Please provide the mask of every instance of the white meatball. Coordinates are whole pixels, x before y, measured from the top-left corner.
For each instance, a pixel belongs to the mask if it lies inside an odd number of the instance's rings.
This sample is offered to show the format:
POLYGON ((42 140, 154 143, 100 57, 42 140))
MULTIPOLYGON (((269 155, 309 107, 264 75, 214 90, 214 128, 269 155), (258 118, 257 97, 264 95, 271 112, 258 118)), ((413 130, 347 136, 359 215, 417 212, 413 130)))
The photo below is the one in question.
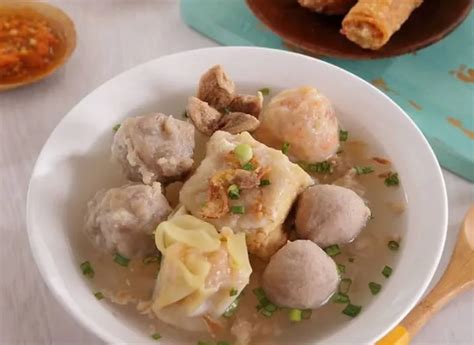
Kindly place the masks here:
POLYGON ((118 253, 129 258, 142 258, 155 252, 156 248, 152 234, 160 222, 164 221, 171 212, 171 208, 162 193, 160 183, 155 182, 151 185, 131 184, 116 188, 99 191, 89 203, 85 221, 84 231, 95 247, 105 252, 118 253))
POLYGON ((326 302, 336 290, 340 280, 335 262, 320 248, 312 242, 307 240, 298 240, 293 242, 289 242, 276 253, 271 259, 264 271, 262 279, 262 286, 268 298, 274 303, 280 306, 303 309, 312 308, 317 308, 326 302))
POLYGON ((290 144, 289 155, 294 159, 313 163, 324 161, 337 152, 339 145, 339 132, 338 123, 334 109, 328 99, 312 87, 301 87, 284 91, 275 96, 263 110, 259 117, 261 123, 254 136, 261 142, 280 150, 285 142, 290 144))
POLYGON ((166 182, 175 181, 190 170, 193 164, 194 138, 194 125, 160 113, 129 118, 122 123, 114 137, 112 148, 112 158, 120 163, 125 173, 130 180, 150 184, 155 181, 166 182))
POLYGON ((363 200, 352 190, 342 187, 334 185, 316 185, 305 190, 300 197, 297 210, 295 223, 297 232, 299 237, 311 240, 323 248, 335 244, 342 244, 350 242, 358 235, 367 222, 371 214, 370 210, 365 204, 363 200))

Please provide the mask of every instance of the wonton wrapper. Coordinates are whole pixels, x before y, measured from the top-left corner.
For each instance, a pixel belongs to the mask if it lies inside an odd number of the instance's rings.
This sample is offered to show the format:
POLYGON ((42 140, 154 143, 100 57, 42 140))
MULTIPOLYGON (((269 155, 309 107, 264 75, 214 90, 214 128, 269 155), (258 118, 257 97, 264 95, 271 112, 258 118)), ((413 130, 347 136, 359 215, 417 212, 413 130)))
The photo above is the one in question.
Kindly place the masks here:
POLYGON ((197 331, 206 329, 206 319, 218 319, 248 283, 252 271, 248 257, 244 234, 235 234, 228 228, 223 229, 219 235, 214 226, 190 215, 178 215, 160 224, 155 233, 155 242, 163 257, 156 285, 152 309, 158 318, 167 323, 183 329, 197 331), (230 290, 236 290, 235 294, 230 295, 230 290))
POLYGON ((291 162, 281 151, 270 148, 254 139, 247 131, 237 135, 233 135, 219 130, 209 139, 206 156, 192 177, 186 181, 180 192, 180 202, 191 214, 213 224, 219 229, 228 226, 238 233, 245 233, 249 252, 264 258, 268 258, 286 242, 287 238, 281 227, 293 203, 297 197, 304 189, 313 184, 311 177, 297 165, 291 162), (240 205, 245 207, 245 215, 236 215, 229 212, 223 216, 215 219, 209 219, 203 216, 202 211, 203 206, 208 200, 208 194, 209 180, 218 172, 229 169, 228 157, 237 145, 243 143, 249 144, 252 148, 254 158, 260 166, 270 170, 262 177, 271 181, 269 185, 252 189, 241 190, 239 200, 229 200, 230 206, 240 205), (254 212, 257 201, 262 207, 262 213, 254 212))

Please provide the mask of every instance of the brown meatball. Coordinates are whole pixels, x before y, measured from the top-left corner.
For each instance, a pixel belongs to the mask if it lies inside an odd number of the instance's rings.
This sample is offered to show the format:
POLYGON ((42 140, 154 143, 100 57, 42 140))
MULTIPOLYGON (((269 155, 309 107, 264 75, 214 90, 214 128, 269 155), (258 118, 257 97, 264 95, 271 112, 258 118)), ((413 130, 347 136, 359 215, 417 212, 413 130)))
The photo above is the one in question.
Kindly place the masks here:
POLYGON ((260 124, 259 120, 255 117, 249 114, 238 112, 232 112, 227 114, 221 118, 220 123, 220 130, 228 132, 232 134, 237 134, 246 131, 251 132, 258 128, 260 124))
POLYGON ((152 234, 160 222, 164 221, 171 212, 171 208, 162 193, 160 183, 155 182, 151 185, 131 184, 116 188, 99 191, 89 203, 85 220, 84 232, 95 247, 105 252, 118 253, 129 258, 142 258, 157 251, 152 234))
POLYGON ((325 303, 337 289, 340 280, 335 262, 320 248, 312 242, 307 240, 298 240, 293 242, 289 242, 274 255, 265 269, 262 278, 262 286, 268 298, 277 305, 287 307, 305 309, 309 308, 313 309, 318 307, 325 303))
POLYGON ((295 223, 297 234, 302 238, 311 240, 323 248, 331 245, 348 243, 354 239, 365 225, 371 214, 370 210, 365 204, 363 200, 352 190, 342 187, 334 185, 316 185, 305 190, 300 197, 298 204, 295 223))
POLYGON ((150 184, 155 181, 166 182, 171 182, 179 179, 191 169, 193 163, 194 141, 194 126, 190 123, 186 122, 158 113, 149 115, 129 118, 123 122, 114 137, 112 148, 112 158, 120 164, 128 179, 135 181, 141 181, 146 184, 150 184))
POLYGON ((237 134, 244 131, 253 131, 258 127, 260 123, 258 119, 252 115, 240 112, 231 112, 223 115, 215 109, 209 106, 209 104, 195 97, 190 97, 187 104, 186 112, 191 119, 198 130, 205 135, 210 136, 217 130, 222 130, 233 134, 237 134))
POLYGON ((316 12, 330 15, 345 14, 356 4, 357 0, 298 0, 299 4, 304 7, 316 12))
POLYGON ((258 118, 263 106, 263 96, 260 91, 255 95, 236 95, 228 107, 229 111, 234 112, 239 112, 249 114, 258 118))
POLYGON ((190 97, 186 108, 186 112, 193 122, 196 128, 202 133, 210 137, 219 127, 219 123, 223 115, 215 109, 211 107, 208 103, 203 101, 198 98, 194 97, 190 97))
POLYGON ((203 101, 207 102, 210 106, 220 110, 222 110, 228 106, 234 98, 235 88, 234 82, 233 82, 220 65, 216 65, 207 71, 201 78, 199 82, 197 97, 203 101))

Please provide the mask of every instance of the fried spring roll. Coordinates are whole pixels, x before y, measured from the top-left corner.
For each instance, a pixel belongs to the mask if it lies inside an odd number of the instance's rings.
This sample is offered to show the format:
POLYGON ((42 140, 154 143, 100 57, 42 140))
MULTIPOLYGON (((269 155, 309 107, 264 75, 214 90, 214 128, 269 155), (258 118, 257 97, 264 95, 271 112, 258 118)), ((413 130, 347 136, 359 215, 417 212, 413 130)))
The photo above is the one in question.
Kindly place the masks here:
POLYGON ((375 50, 380 49, 401 26, 408 18, 413 11, 421 4, 423 0, 359 0, 357 4, 350 10, 343 20, 341 33, 349 39, 363 48, 375 50))

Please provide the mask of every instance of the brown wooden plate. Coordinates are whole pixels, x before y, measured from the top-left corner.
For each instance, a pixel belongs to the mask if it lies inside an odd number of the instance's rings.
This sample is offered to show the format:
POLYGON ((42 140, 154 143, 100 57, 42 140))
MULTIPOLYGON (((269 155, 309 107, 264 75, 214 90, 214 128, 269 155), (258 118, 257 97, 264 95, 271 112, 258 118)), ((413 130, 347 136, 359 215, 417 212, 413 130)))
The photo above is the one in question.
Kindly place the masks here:
POLYGON ((399 31, 395 33, 384 47, 376 51, 362 49, 339 33, 343 16, 330 16, 318 14, 300 6, 296 0, 247 0, 248 6, 259 19, 275 33, 281 37, 289 46, 298 48, 312 55, 319 55, 355 59, 372 59, 396 56, 412 52, 432 44, 442 39, 459 25, 469 13, 472 6, 472 0, 425 0, 421 6, 415 10, 399 31))

